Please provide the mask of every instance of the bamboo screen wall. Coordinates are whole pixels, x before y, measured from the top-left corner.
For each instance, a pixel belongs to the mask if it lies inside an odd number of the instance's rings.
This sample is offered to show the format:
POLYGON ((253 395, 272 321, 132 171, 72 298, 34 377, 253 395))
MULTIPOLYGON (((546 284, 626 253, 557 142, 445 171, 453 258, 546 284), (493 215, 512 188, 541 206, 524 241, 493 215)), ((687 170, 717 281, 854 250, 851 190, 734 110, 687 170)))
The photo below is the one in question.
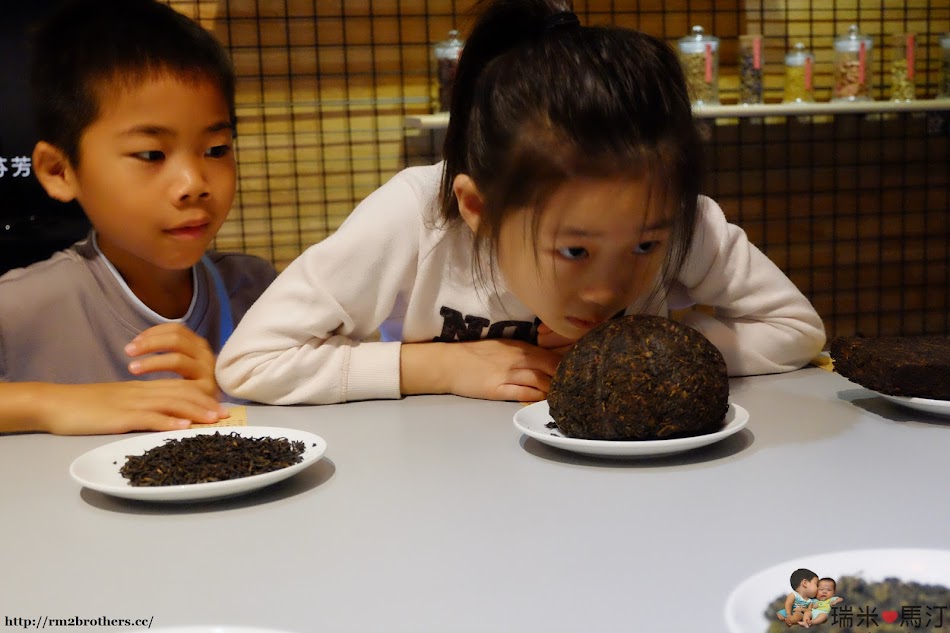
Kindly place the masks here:
MULTIPOLYGON (((432 45, 456 26, 465 36, 472 0, 168 0, 176 9, 199 20, 229 48, 238 72, 238 154, 240 181, 236 205, 217 242, 217 248, 243 250, 263 256, 282 268, 306 247, 332 233, 361 199, 406 165, 438 161, 441 133, 406 129, 403 117, 431 112, 435 93, 432 45)), ((832 335, 860 332, 866 335, 930 333, 950 334, 950 198, 950 154, 945 117, 901 114, 885 116, 840 115, 833 118, 718 121, 708 127, 709 174, 706 189, 813 301, 832 335)), ((764 34, 765 102, 782 100, 784 53, 799 40, 815 53, 816 100, 828 101, 832 81, 832 40, 854 23, 874 39, 872 95, 886 100, 888 34, 910 31, 917 34, 917 99, 935 96, 940 62, 937 37, 950 29, 950 2, 941 1, 709 0, 575 0, 575 8, 584 24, 616 24, 640 29, 674 42, 697 23, 721 39, 720 89, 723 103, 736 102, 737 37, 748 32, 764 34)))

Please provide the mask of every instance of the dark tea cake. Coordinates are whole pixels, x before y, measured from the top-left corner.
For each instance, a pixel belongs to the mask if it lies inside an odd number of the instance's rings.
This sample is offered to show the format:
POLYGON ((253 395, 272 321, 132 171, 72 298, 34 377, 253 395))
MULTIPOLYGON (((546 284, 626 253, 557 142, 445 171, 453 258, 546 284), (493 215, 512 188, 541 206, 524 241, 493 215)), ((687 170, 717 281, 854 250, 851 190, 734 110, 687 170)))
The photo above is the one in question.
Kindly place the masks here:
POLYGON ((563 358, 554 375, 548 397, 549 411, 562 434, 573 438, 616 440, 655 440, 706 434, 722 429, 728 406, 729 383, 726 365, 720 351, 700 333, 692 328, 662 317, 637 315, 624 317, 604 323, 584 335, 563 358))
POLYGON ((875 337, 841 336, 831 342, 830 351, 836 371, 850 380, 869 389, 888 395, 946 400, 950 400, 950 338, 935 336, 875 337))

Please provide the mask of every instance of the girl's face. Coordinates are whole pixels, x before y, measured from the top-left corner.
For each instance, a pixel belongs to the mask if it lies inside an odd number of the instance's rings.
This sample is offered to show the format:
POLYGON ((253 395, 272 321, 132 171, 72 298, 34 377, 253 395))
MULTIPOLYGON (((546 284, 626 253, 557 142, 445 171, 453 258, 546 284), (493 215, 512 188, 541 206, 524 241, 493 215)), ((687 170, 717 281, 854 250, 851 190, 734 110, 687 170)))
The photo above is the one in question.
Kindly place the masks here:
POLYGON ((533 244, 532 211, 526 207, 510 214, 502 221, 497 248, 498 265, 509 289, 549 327, 562 336, 575 339, 627 307, 642 295, 651 291, 667 252, 672 220, 670 209, 655 203, 647 180, 578 178, 569 181, 556 190, 542 211, 537 233, 537 244, 533 244))

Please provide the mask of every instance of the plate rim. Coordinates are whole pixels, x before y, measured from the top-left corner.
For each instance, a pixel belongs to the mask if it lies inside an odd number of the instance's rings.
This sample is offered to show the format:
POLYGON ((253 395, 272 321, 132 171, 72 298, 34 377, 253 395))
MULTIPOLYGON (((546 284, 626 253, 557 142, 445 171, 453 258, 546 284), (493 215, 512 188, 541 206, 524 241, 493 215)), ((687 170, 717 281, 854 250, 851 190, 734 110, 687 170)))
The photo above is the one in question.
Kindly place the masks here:
POLYGON ((521 408, 513 416, 514 426, 522 433, 540 442, 562 449, 585 454, 620 457, 641 457, 667 455, 685 451, 715 443, 740 431, 748 425, 749 413, 745 408, 730 400, 728 406, 726 416, 733 415, 733 419, 723 428, 715 432, 703 435, 663 440, 601 440, 574 438, 540 432, 524 425, 518 418, 527 414, 529 410, 545 409, 545 414, 552 421, 549 411, 547 400, 542 400, 521 408))
POLYGON ((284 427, 257 426, 193 428, 141 434, 116 440, 91 449, 76 457, 69 466, 69 473, 73 480, 82 486, 109 495, 130 499, 150 501, 184 501, 204 499, 208 500, 241 494, 267 486, 287 478, 322 459, 327 449, 327 442, 321 437, 309 431, 284 427), (236 433, 246 437, 284 437, 293 441, 304 441, 306 445, 303 461, 278 470, 223 481, 163 486, 141 486, 121 485, 88 479, 77 471, 88 462, 94 463, 100 454, 112 454, 117 450, 128 450, 132 452, 142 452, 161 445, 165 439, 170 439, 217 433, 225 434, 236 433))
MULTIPOLYGON (((850 550, 835 550, 822 553, 808 554, 774 564, 759 570, 744 578, 733 588, 724 602, 723 615, 729 633, 751 633, 746 629, 741 628, 743 621, 737 619, 737 605, 744 604, 748 601, 741 596, 750 586, 770 581, 771 576, 780 573, 788 574, 799 567, 804 567, 815 570, 820 577, 841 575, 834 569, 819 571, 815 568, 815 561, 829 558, 871 561, 885 553, 892 556, 903 555, 908 557, 916 555, 928 560, 937 555, 950 560, 950 549, 942 549, 923 547, 882 547, 850 550)), ((869 582, 876 582, 877 576, 884 578, 897 572, 889 571, 869 572, 869 582)), ((787 577, 783 586, 778 584, 774 593, 779 595, 788 588, 787 577)), ((947 584, 950 587, 950 570, 947 575, 947 584)), ((900 578, 905 581, 914 581, 916 578, 900 578)), ((763 625, 767 626, 769 620, 763 619, 763 625)), ((769 603, 765 602, 760 608, 764 609, 769 603)))
POLYGON ((906 396, 899 396, 882 393, 872 389, 868 389, 868 391, 898 405, 938 416, 950 416, 950 400, 945 400, 906 396))

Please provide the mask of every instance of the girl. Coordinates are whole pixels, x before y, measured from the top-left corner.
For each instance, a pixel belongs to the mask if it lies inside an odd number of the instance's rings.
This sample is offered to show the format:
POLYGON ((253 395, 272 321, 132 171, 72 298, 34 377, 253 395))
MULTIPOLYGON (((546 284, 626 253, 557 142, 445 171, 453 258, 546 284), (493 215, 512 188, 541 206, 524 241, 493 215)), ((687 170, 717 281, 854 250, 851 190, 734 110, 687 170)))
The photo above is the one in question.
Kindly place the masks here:
POLYGON ((457 73, 442 164, 406 169, 362 202, 335 234, 309 249, 287 268, 249 311, 219 356, 216 375, 222 388, 238 397, 274 404, 327 403, 425 393, 449 393, 478 398, 529 401, 544 399, 560 356, 577 339, 599 323, 623 312, 668 315, 670 309, 705 303, 716 313, 690 312, 684 321, 706 335, 722 352, 732 375, 790 371, 808 362, 825 344, 822 322, 809 302, 709 199, 698 196, 702 154, 681 69, 669 46, 650 36, 626 29, 581 27, 566 0, 497 0, 487 3, 466 44, 457 73), (365 341, 378 329, 381 341, 365 341))

